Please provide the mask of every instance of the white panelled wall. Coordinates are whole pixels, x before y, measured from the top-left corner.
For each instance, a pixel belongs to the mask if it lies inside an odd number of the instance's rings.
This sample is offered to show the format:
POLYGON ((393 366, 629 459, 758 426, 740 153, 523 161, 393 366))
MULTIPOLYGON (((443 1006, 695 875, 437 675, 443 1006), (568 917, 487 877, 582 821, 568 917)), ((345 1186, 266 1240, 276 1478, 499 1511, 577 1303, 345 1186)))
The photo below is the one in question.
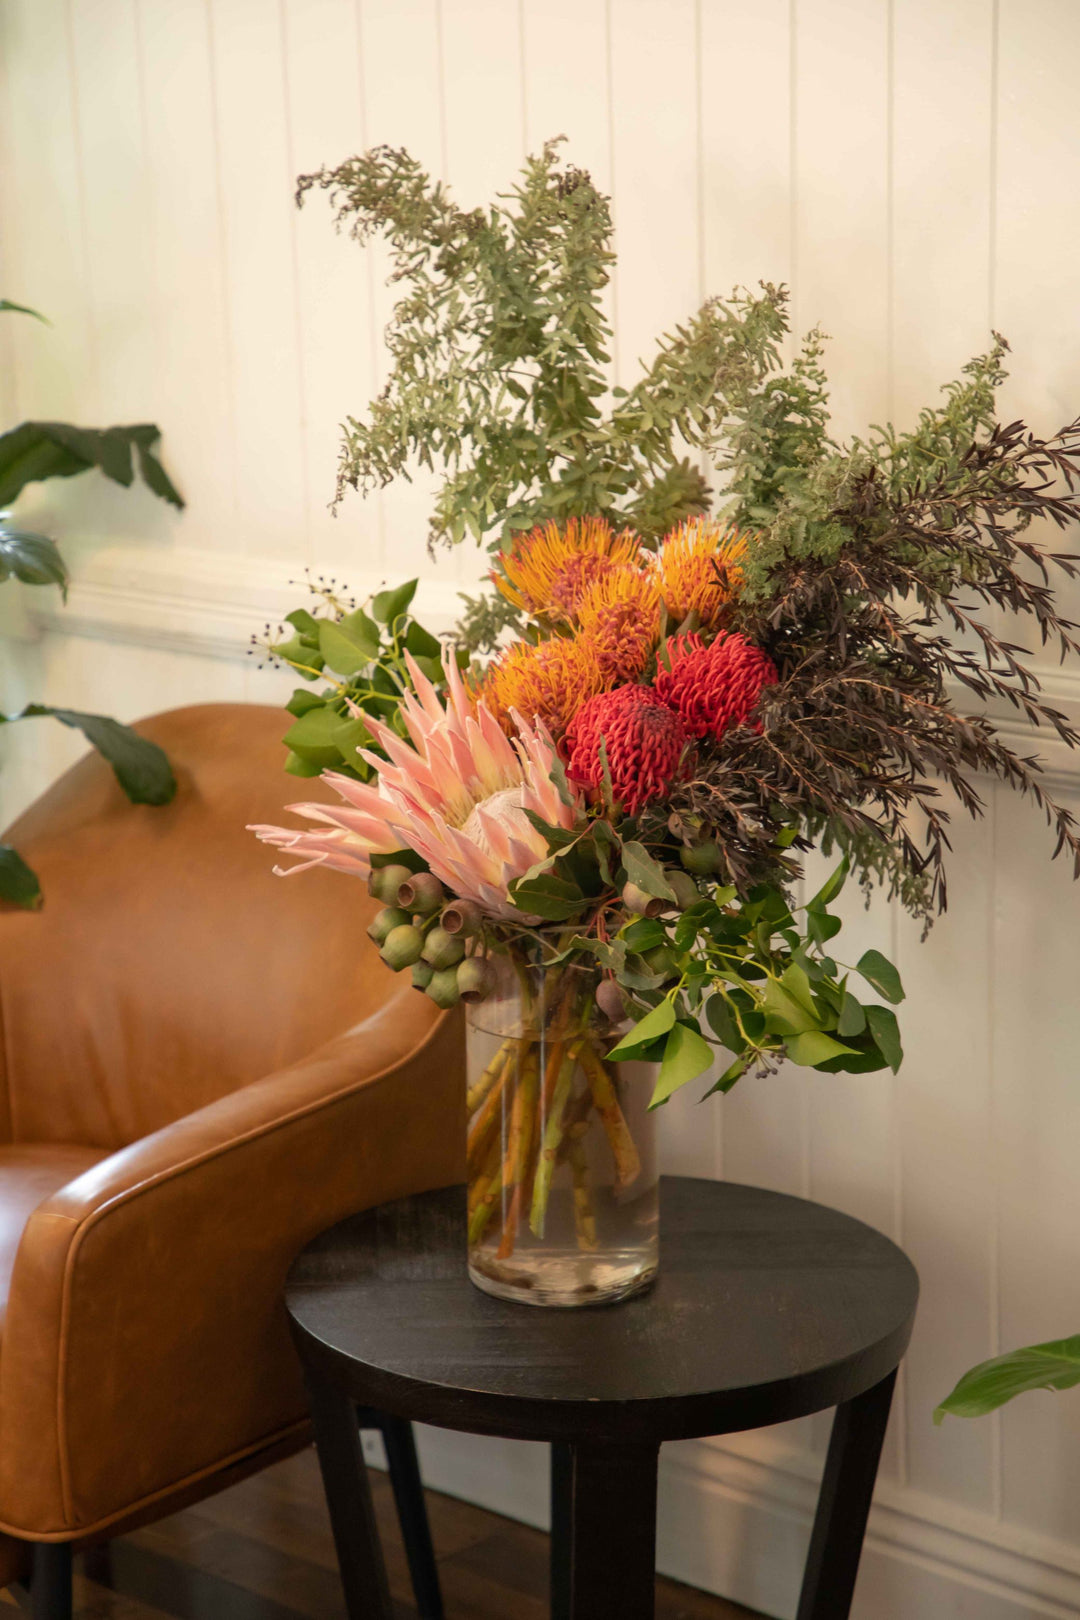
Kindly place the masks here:
MULTIPOLYGON (((0 293, 48 312, 51 328, 8 316, 0 324, 1 419, 158 422, 186 512, 89 477, 28 492, 19 512, 62 540, 77 575, 67 608, 39 592, 4 600, 3 707, 32 696, 131 717, 196 699, 276 700, 288 684, 244 658, 247 636, 296 602, 290 583, 308 565, 359 589, 421 572, 421 604, 442 628, 482 563, 472 549, 428 560, 422 482, 329 513, 340 419, 361 409, 385 376, 383 256, 335 236, 322 198, 293 209, 294 176, 380 141, 405 145, 474 205, 507 186, 524 155, 556 132, 614 198, 620 260, 611 291, 619 379, 626 383, 657 332, 737 282, 790 281, 797 326, 825 326, 839 431, 891 417, 903 425, 999 326, 1015 348, 1002 410, 1048 430, 1080 411, 1078 0, 5 0, 0 17, 0 293)), ((807 1193, 873 1222, 905 1244, 924 1278, 922 1310, 895 1411, 855 1607, 862 1620, 1009 1620, 1080 1615, 1080 1397, 1031 1395, 994 1420, 932 1427, 930 1410, 965 1366, 1002 1348, 1080 1330, 1080 1004, 1076 995, 1079 901, 1035 811, 987 783, 984 821, 957 829, 949 912, 924 945, 906 918, 850 901, 850 954, 873 940, 898 958, 908 989, 905 1065, 899 1078, 793 1075, 743 1085, 722 1103, 679 1098, 663 1116, 668 1167, 807 1193)), ((667 1449, 661 1495, 662 1568, 781 1617, 792 1614, 827 1419, 667 1449)), ((538 1520, 544 1516, 544 1459, 531 1448, 432 1433, 424 1438, 430 1478, 449 1489, 538 1520)), ((7 738, 1 798, 9 816, 78 752, 78 739, 42 721, 7 738)), ((1080 714, 1080 674, 1048 665, 1046 685, 1064 710, 1080 714)), ((1076 765, 1052 754, 1060 792, 1078 797, 1076 765)))

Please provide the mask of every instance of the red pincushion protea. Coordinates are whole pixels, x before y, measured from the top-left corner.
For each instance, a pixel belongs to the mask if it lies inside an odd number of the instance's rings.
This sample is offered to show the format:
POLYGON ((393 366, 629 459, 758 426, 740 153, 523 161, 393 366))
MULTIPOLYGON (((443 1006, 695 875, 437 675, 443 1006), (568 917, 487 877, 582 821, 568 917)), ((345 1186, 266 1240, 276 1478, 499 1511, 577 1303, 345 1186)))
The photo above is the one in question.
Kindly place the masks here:
POLYGON ((689 739, 686 728, 674 710, 658 700, 655 691, 640 685, 629 685, 589 698, 577 713, 564 736, 569 778, 598 795, 603 786, 603 763, 600 743, 603 738, 613 796, 632 815, 648 800, 661 796, 670 788, 689 739))
POLYGON ((745 724, 754 711, 764 687, 779 680, 776 668, 766 653, 737 633, 721 633, 707 647, 698 635, 675 638, 667 645, 671 669, 665 668, 662 657, 655 679, 656 695, 678 713, 688 733, 696 738, 718 737, 733 726, 745 724))

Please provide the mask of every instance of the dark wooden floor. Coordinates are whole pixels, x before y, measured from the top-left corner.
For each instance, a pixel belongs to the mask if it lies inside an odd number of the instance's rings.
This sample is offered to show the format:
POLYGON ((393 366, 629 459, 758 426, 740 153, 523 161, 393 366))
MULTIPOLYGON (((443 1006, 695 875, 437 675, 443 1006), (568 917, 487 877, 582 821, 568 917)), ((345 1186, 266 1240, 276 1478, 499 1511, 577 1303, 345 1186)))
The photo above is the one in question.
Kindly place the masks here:
MULTIPOLYGON (((114 1542, 107 1556, 87 1566, 77 1577, 76 1614, 79 1620, 315 1620, 345 1620, 318 1470, 312 1452, 307 1452, 185 1512, 114 1542)), ((449 1620, 547 1620, 547 1535, 432 1491, 428 1503, 449 1620)), ((657 1620, 755 1620, 750 1611, 662 1578, 657 1584, 657 1620)), ((416 1620, 388 1483, 382 1474, 372 1475, 398 1620, 416 1620)))

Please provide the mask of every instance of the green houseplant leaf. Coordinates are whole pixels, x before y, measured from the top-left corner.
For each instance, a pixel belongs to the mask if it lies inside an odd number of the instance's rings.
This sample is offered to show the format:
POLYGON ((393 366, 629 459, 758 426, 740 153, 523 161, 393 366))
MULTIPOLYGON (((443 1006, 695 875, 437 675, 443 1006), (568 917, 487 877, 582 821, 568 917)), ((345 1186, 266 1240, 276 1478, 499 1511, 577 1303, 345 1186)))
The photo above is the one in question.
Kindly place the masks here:
POLYGON ((82 733, 88 741, 109 763, 126 795, 132 802, 158 806, 168 803, 176 793, 176 781, 167 757, 160 747, 128 727, 108 717, 39 704, 30 704, 17 714, 2 717, 5 724, 29 718, 50 717, 82 733))
POLYGON ((13 576, 24 583, 32 585, 57 585, 66 599, 68 574, 60 553, 53 541, 44 536, 10 527, 0 521, 0 583, 13 576))
POLYGON ((30 307, 5 299, 0 299, 0 312, 14 312, 26 314, 46 325, 51 324, 42 313, 30 307))
POLYGON ((1036 1389, 1063 1390, 1080 1384, 1080 1333, 1061 1340, 1029 1346, 983 1362, 965 1373, 948 1397, 934 1411, 934 1422, 940 1424, 947 1414, 965 1417, 973 1417, 985 1415, 1021 1394, 1036 1389))
POLYGON ((128 488, 134 480, 133 453, 143 477, 152 491, 180 510, 185 504, 153 451, 161 432, 153 423, 113 427, 103 430, 82 428, 54 422, 25 422, 0 436, 0 506, 9 506, 28 483, 55 477, 71 477, 96 467, 113 481, 128 488))
POLYGON ((41 889, 36 875, 14 848, 0 843, 0 900, 30 910, 38 909, 42 901, 41 889))

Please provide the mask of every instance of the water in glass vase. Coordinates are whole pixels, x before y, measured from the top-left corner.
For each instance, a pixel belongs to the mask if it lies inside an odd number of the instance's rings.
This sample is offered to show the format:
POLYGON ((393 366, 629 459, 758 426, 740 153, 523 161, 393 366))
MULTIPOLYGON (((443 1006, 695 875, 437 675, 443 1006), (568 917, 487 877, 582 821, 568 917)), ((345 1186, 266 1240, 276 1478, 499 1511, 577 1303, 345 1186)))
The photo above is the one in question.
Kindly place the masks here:
POLYGON ((547 971, 519 966, 496 994, 468 1011, 469 1129, 469 1272, 476 1286, 500 1297, 538 1305, 580 1306, 616 1300, 646 1288, 656 1274, 658 1249, 658 1193, 653 1120, 647 1109, 656 1071, 643 1063, 609 1064, 604 1056, 618 1036, 595 1004, 596 975, 578 967, 547 971))

